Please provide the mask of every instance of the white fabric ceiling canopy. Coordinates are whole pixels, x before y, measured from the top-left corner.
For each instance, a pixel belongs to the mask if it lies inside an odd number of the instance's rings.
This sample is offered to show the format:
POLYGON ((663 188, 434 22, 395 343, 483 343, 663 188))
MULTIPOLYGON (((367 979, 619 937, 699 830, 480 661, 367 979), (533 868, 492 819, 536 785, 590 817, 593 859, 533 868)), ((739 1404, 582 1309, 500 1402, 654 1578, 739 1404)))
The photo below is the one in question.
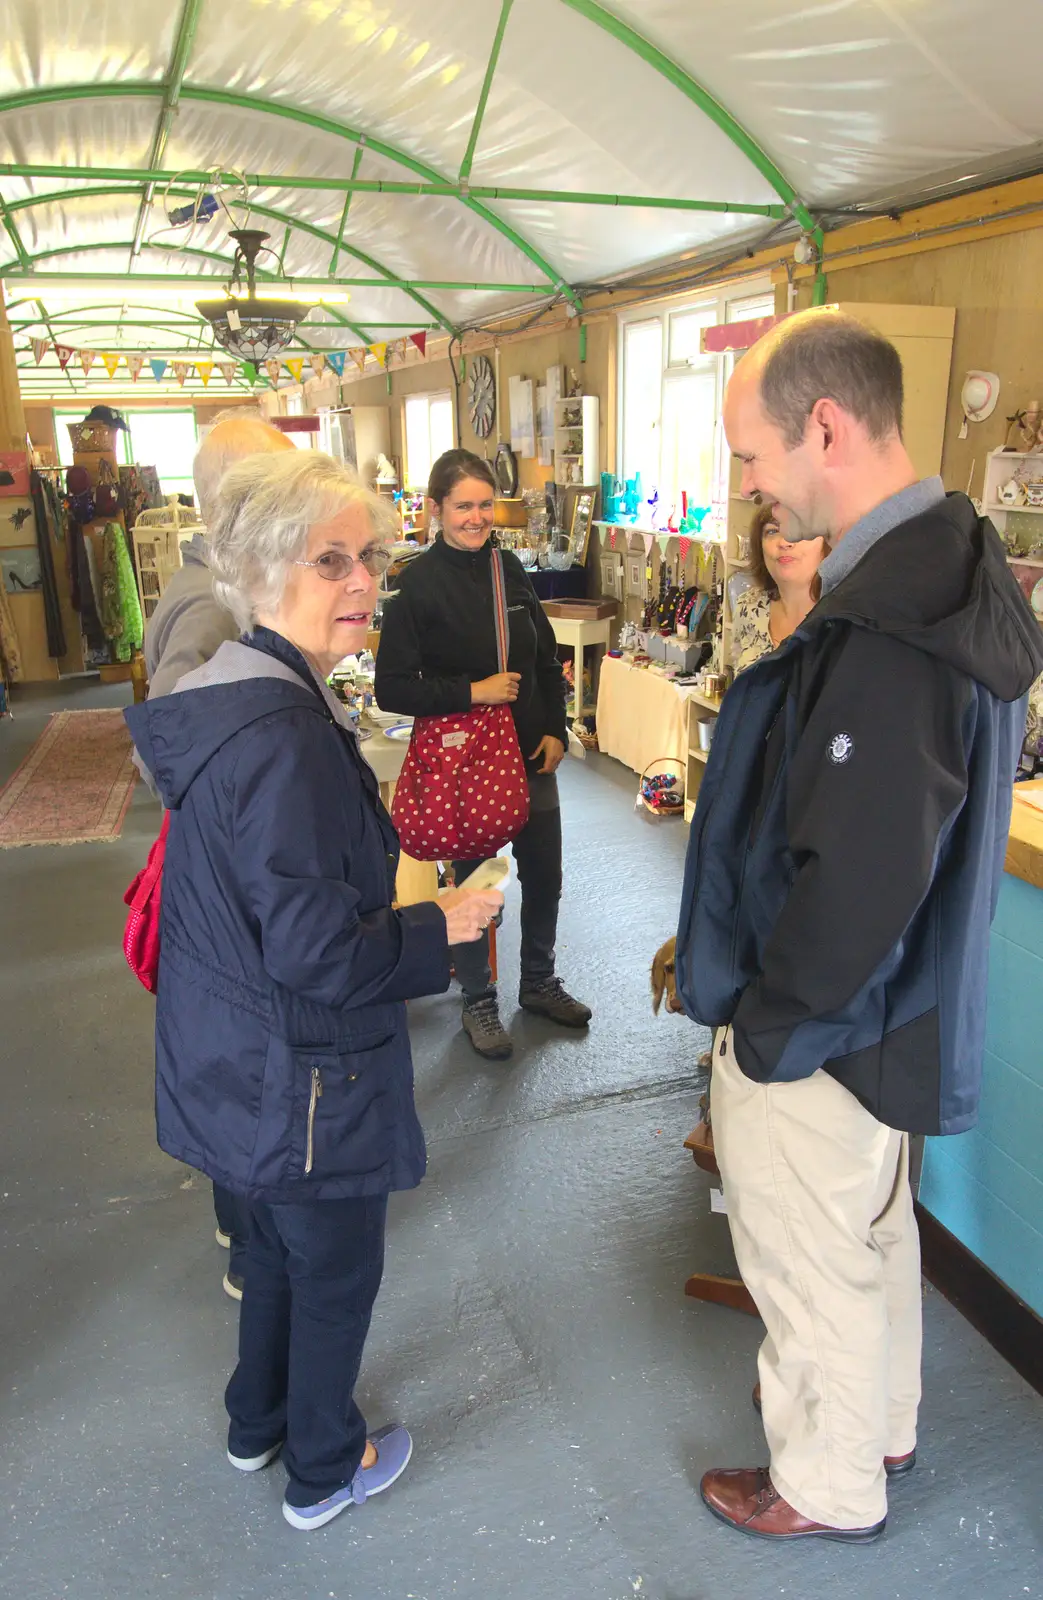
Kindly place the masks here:
MULTIPOLYGON (((267 227, 287 275, 328 280, 346 192, 298 188, 292 177, 452 184, 780 208, 794 195, 816 219, 831 209, 908 193, 929 194, 940 174, 972 181, 1031 164, 1043 139, 1037 65, 1043 58, 1043 7, 1038 0, 953 0, 747 0, 739 7, 708 0, 294 0, 186 0, 70 8, 64 0, 8 0, 0 60, 0 191, 10 224, 0 254, 14 293, 18 273, 227 274, 227 217, 171 232, 164 213, 165 180, 156 187, 140 253, 130 259, 146 174, 164 126, 157 168, 164 173, 220 168, 268 177, 250 190, 254 225, 267 227), (476 116, 500 31, 502 42, 472 147, 476 116), (114 169, 94 180, 69 168, 114 169)), ((358 192, 351 199, 335 273, 350 289, 352 337, 383 338, 381 328, 468 324, 547 297, 561 284, 581 288, 687 253, 755 239, 774 224, 768 215, 511 198, 358 192), (416 282, 419 288, 364 286, 359 278, 416 282)), ((307 322, 318 346, 346 341, 319 311, 307 322)), ((129 303, 148 305, 147 286, 128 286, 129 303)))

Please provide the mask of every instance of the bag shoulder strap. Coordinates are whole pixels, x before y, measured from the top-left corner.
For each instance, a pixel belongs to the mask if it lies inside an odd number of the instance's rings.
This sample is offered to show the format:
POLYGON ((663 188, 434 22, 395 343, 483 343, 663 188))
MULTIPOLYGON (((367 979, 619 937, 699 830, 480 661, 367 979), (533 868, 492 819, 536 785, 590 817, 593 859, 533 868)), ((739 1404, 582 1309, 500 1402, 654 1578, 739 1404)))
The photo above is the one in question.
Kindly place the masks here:
POLYGON ((501 674, 507 671, 509 652, 509 633, 505 597, 505 586, 502 557, 500 550, 494 546, 491 551, 491 571, 496 633, 498 664, 498 670, 501 674))

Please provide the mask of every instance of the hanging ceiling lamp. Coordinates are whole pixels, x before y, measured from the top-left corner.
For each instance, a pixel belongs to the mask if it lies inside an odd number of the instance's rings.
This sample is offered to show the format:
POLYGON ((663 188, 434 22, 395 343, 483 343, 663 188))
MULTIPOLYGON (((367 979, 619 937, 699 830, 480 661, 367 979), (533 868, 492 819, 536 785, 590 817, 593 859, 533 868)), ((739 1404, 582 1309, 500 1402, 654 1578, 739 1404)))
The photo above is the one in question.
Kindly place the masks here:
POLYGON ((270 235, 266 232, 253 229, 231 230, 230 237, 237 242, 229 293, 225 299, 196 302, 198 311, 211 324, 217 342, 232 355, 255 364, 280 354, 292 341, 297 327, 314 308, 315 303, 292 299, 257 297, 255 278, 255 262, 270 235), (248 294, 238 298, 233 291, 241 285, 244 268, 248 294))

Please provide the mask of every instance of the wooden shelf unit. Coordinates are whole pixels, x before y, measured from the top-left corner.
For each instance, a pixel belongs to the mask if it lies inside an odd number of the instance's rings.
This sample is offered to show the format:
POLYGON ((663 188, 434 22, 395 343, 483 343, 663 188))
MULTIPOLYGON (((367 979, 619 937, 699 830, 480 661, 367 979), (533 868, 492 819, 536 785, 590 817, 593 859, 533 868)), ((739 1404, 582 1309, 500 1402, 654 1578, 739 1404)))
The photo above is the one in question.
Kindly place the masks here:
POLYGON ((686 709, 687 749, 685 768, 685 794, 684 817, 686 823, 690 823, 694 814, 698 792, 709 754, 699 743, 698 727, 702 723, 714 721, 723 702, 723 698, 712 698, 691 691, 688 696, 686 709))

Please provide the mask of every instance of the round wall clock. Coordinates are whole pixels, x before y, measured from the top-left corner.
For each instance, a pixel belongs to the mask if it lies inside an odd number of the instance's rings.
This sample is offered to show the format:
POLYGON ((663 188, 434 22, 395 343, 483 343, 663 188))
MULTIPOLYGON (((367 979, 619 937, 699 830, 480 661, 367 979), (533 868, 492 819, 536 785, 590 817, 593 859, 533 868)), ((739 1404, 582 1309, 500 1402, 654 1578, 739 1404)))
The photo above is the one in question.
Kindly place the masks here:
POLYGON ((487 356, 479 355, 473 361, 470 372, 468 401, 469 417, 474 432, 480 438, 487 438, 492 432, 495 414, 495 379, 492 364, 487 356))

